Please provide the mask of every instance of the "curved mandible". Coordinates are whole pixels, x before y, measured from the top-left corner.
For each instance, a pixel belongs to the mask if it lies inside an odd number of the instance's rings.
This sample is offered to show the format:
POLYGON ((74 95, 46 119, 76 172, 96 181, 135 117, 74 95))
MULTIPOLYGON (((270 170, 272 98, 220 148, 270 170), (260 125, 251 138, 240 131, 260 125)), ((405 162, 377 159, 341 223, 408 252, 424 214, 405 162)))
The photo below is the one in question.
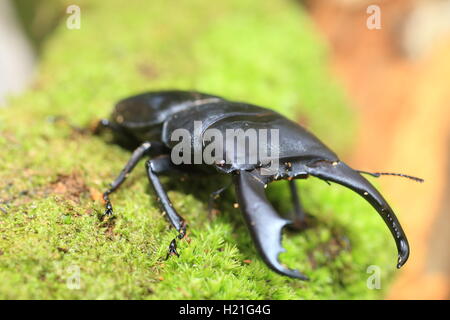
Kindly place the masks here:
POLYGON ((278 259, 279 254, 286 251, 281 245, 282 233, 282 228, 291 222, 282 218, 281 219, 267 199, 265 193, 265 184, 263 180, 259 179, 259 174, 254 170, 250 172, 242 170, 232 178, 235 185, 239 205, 244 216, 254 242, 258 250, 266 264, 277 273, 304 280, 308 280, 308 278, 297 270, 288 269, 281 264, 278 259))
POLYGON ((351 189, 367 200, 377 211, 387 225, 395 240, 398 252, 398 258, 397 269, 405 264, 409 256, 409 245, 405 234, 394 212, 387 202, 369 181, 364 178, 361 174, 342 162, 316 161, 305 166, 307 172, 313 176, 317 177, 323 180, 335 182, 351 189))

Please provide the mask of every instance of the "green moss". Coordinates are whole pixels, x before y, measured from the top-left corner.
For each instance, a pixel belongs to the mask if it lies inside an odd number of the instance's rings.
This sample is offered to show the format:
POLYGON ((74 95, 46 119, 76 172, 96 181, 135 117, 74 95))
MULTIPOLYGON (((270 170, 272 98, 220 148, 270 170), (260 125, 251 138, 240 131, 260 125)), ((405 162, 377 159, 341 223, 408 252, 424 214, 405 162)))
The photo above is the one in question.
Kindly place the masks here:
MULTIPOLYGON (((67 30, 64 19, 43 47, 39 71, 33 88, 0 110, 0 189, 1 209, 0 213, 0 298, 49 298, 202 299, 283 299, 380 298, 383 290, 369 290, 366 285, 368 265, 381 266, 384 290, 389 280, 395 263, 395 249, 381 220, 365 202, 350 191, 315 180, 301 181, 302 197, 309 212, 315 217, 310 229, 300 234, 285 232, 283 262, 308 274, 312 281, 304 282, 280 276, 270 271, 257 255, 239 211, 233 208, 233 193, 227 194, 220 204, 221 214, 208 218, 207 205, 208 193, 218 187, 218 181, 165 181, 174 189, 170 193, 175 206, 189 222, 189 241, 180 242, 181 257, 165 260, 167 245, 176 233, 165 220, 152 197, 141 163, 119 192, 112 197, 118 218, 109 223, 100 223, 97 215, 103 211, 102 203, 92 201, 91 196, 105 189, 128 159, 129 153, 96 137, 75 132, 63 121, 51 121, 53 116, 63 116, 73 125, 84 126, 96 119, 107 116, 116 100, 140 91, 167 88, 197 89, 274 108, 293 119, 307 119, 308 126, 337 151, 348 149, 354 131, 353 120, 340 89, 332 79, 327 68, 326 51, 301 7, 287 1, 232 0, 213 3, 199 0, 162 1, 142 1, 81 1, 81 30, 67 30), (79 267, 81 286, 80 290, 70 290, 67 285, 79 267)), ((289 202, 285 185, 281 183, 270 189, 272 201, 282 204, 289 202)))

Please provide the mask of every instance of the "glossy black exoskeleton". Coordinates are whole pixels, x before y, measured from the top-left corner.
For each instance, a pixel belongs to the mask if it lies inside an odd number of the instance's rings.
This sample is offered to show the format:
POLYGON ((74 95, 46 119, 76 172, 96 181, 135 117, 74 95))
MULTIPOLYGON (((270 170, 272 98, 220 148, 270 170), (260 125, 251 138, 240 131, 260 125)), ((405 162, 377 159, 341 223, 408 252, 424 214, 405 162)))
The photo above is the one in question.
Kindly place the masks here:
POLYGON ((257 249, 268 266, 278 273, 292 277, 303 279, 308 278, 298 271, 286 268, 278 261, 278 255, 285 250, 281 245, 281 231, 288 224, 300 226, 304 225, 305 215, 299 200, 295 179, 302 179, 313 176, 328 182, 335 182, 351 189, 368 201, 380 215, 388 227, 394 238, 398 249, 398 269, 407 261, 409 254, 409 245, 403 230, 391 207, 373 185, 360 174, 366 172, 354 170, 340 160, 338 156, 312 134, 298 124, 271 110, 249 104, 230 101, 217 96, 197 92, 179 91, 159 91, 137 95, 118 102, 109 120, 101 120, 99 128, 106 127, 112 130, 116 142, 134 150, 133 155, 120 174, 104 194, 106 205, 106 216, 113 213, 109 195, 121 185, 140 159, 145 156, 151 158, 146 163, 148 177, 162 207, 171 223, 179 233, 169 246, 169 252, 176 254, 176 239, 184 238, 186 230, 185 220, 174 209, 160 181, 160 175, 171 173, 188 173, 199 170, 209 174, 230 174, 236 190, 238 204, 244 216, 257 249), (225 129, 277 129, 279 133, 279 146, 278 169, 268 175, 262 172, 264 165, 260 162, 252 164, 218 161, 211 164, 193 165, 184 164, 178 165, 174 164, 170 156, 172 149, 177 142, 171 140, 171 136, 175 129, 183 128, 194 135, 194 121, 201 121, 203 125, 202 130, 215 128, 225 134, 225 129), (292 221, 279 216, 266 198, 265 191, 267 184, 280 179, 289 180, 290 187, 296 213, 292 221))

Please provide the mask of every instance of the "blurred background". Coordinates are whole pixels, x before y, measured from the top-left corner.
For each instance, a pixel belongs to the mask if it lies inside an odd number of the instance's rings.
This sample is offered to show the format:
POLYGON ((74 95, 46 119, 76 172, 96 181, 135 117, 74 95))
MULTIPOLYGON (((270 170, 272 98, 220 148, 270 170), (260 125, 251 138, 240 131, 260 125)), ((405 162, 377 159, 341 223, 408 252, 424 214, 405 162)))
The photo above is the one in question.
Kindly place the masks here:
MULTIPOLYGON (((407 264, 401 271, 387 297, 393 299, 448 299, 450 295, 450 251, 448 247, 450 240, 450 128, 450 0, 379 0, 375 2, 363 0, 298 0, 299 5, 304 7, 328 45, 332 71, 349 97, 358 122, 357 142, 345 158, 355 167, 370 171, 398 171, 424 178, 426 182, 421 186, 405 180, 388 176, 378 181, 390 201, 402 214, 402 223, 411 243, 415 263, 407 264), (376 4, 379 9, 379 28, 371 29, 367 28, 367 21, 373 12, 367 12, 368 6, 376 4)), ((52 1, 0 0, 0 106, 9 95, 18 95, 30 85, 46 39, 66 15, 65 11, 55 7, 52 1)))

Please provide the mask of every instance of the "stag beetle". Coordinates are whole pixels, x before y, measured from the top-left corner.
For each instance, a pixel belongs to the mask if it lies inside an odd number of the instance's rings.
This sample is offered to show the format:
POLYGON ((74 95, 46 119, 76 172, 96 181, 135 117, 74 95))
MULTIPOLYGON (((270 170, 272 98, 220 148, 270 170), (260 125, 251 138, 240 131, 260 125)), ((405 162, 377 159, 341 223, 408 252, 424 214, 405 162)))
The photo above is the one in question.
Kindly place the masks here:
MULTIPOLYGON (((424 181, 414 177, 392 173, 372 173, 353 169, 339 159, 337 155, 311 133, 298 124, 271 110, 245 103, 229 101, 218 96, 191 91, 167 91, 149 92, 130 97, 118 102, 109 120, 102 120, 97 124, 97 134, 104 128, 109 128, 112 132, 115 142, 134 151, 130 159, 118 176, 103 195, 106 207, 105 216, 113 215, 113 209, 109 196, 118 189, 142 157, 150 157, 146 164, 146 173, 162 208, 173 227, 179 232, 169 245, 169 253, 178 255, 176 248, 176 240, 184 237, 186 233, 186 224, 184 219, 177 213, 160 181, 160 176, 172 173, 188 173, 201 172, 208 175, 221 174, 231 175, 235 187, 238 204, 244 216, 253 240, 262 258, 269 267, 280 274, 305 280, 309 279, 297 270, 288 269, 279 262, 278 255, 286 250, 281 245, 281 231, 288 224, 300 226, 304 225, 305 215, 299 200, 295 179, 304 179, 311 175, 325 181, 340 184, 353 190, 369 202, 381 216, 395 239, 398 252, 398 268, 405 264, 409 255, 409 245, 405 234, 395 214, 384 198, 369 181, 360 174, 369 174, 377 177, 384 174, 403 176, 419 181, 424 181), (275 129, 279 131, 278 167, 269 174, 262 172, 267 165, 258 158, 258 162, 250 164, 234 161, 227 163, 223 160, 208 164, 177 164, 172 161, 170 154, 175 145, 171 138, 172 133, 181 127, 192 134, 194 130, 193 121, 203 121, 202 133, 212 128, 222 132, 230 128, 258 128, 275 129), (291 195, 295 210, 294 218, 289 220, 278 215, 266 197, 265 190, 267 184, 280 179, 289 181, 291 195)), ((230 150, 223 150, 224 156, 230 150)))

